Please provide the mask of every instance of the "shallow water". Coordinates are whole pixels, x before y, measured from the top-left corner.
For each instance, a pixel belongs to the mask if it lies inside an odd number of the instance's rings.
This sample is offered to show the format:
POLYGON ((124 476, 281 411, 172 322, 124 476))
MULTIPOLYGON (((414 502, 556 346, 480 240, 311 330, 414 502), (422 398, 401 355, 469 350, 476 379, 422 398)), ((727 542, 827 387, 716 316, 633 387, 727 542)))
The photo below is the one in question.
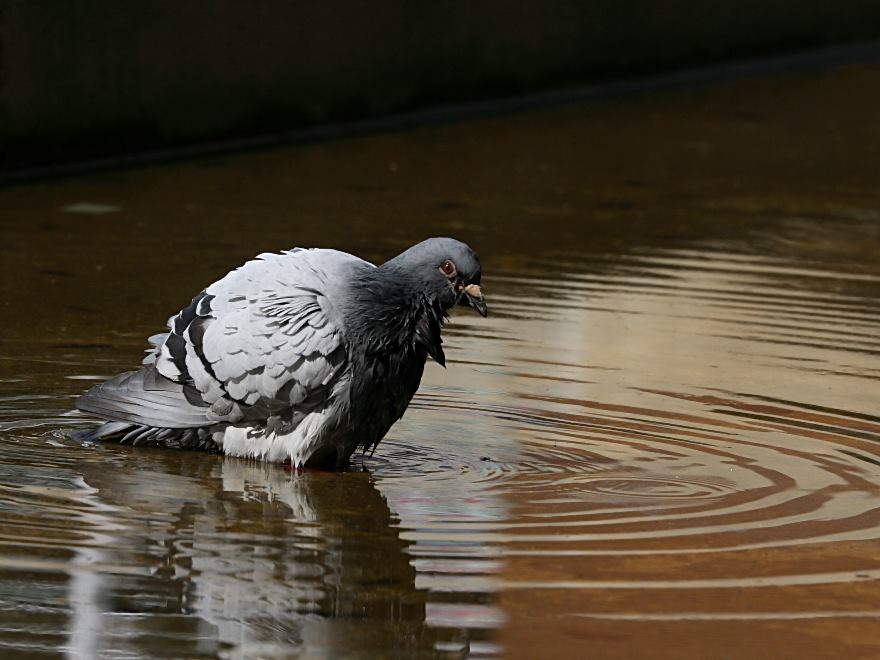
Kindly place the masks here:
POLYGON ((862 66, 830 72, 763 80, 357 139, 0 190, 0 302, 0 652, 95 657, 230 657, 450 655, 645 657, 877 657, 880 653, 880 135, 880 67, 862 66), (483 259, 490 319, 457 313, 446 332, 448 370, 430 364, 418 397, 373 456, 359 457, 349 473, 303 473, 210 454, 75 443, 64 432, 90 422, 69 412, 73 397, 93 382, 138 364, 147 337, 203 286, 259 251, 302 245, 333 245, 378 261, 431 234, 453 234, 475 245, 483 259))

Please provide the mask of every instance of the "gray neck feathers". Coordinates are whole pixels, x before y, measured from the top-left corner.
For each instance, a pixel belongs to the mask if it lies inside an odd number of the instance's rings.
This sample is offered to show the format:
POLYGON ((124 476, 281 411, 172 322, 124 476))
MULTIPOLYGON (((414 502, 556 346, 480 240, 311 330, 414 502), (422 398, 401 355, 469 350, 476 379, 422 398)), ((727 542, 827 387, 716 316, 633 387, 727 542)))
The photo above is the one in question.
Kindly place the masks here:
POLYGON ((397 352, 415 349, 419 353, 431 355, 438 363, 444 364, 445 360, 441 345, 440 331, 446 315, 440 304, 423 291, 410 269, 399 257, 377 268, 360 273, 356 281, 352 282, 350 298, 345 310, 347 332, 359 347, 370 353, 397 352))

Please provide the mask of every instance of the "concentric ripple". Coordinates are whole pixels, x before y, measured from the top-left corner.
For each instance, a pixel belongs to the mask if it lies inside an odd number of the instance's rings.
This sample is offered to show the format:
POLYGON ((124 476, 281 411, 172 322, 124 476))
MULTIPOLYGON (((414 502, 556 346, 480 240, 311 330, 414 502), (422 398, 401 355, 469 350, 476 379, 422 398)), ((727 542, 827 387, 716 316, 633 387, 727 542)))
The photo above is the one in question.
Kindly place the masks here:
MULTIPOLYGON (((880 422, 876 406, 880 398, 880 309, 866 293, 880 288, 880 277, 792 267, 736 255, 693 252, 642 256, 604 276, 565 275, 565 286, 554 277, 551 291, 521 275, 511 278, 518 295, 502 298, 500 314, 524 330, 517 345, 481 358, 465 357, 475 365, 474 388, 482 388, 482 413, 494 419, 496 436, 513 436, 520 455, 487 486, 510 507, 505 520, 404 531, 403 538, 428 547, 446 537, 496 548, 505 571, 483 587, 497 592, 512 618, 510 637, 520 643, 519 624, 535 617, 533 602, 563 603, 566 613, 595 621, 694 622, 876 619, 880 584, 880 422), (501 371, 508 379, 500 392, 495 377, 501 371)), ((426 407, 467 411, 469 402, 452 392, 426 400, 426 407)), ((434 575, 420 580, 427 589, 455 590, 449 576, 434 575)))
MULTIPOLYGON (((745 620, 747 612, 731 610, 730 589, 750 590, 756 620, 806 620, 811 617, 874 617, 871 598, 880 591, 880 418, 875 413, 880 394, 880 309, 866 294, 880 286, 878 276, 808 268, 729 253, 683 251, 619 259, 601 275, 510 276, 493 299, 497 322, 487 330, 467 319, 452 327, 451 351, 469 371, 467 388, 445 375, 432 379, 414 403, 419 422, 404 422, 375 466, 379 482, 402 517, 402 536, 428 571, 419 573, 416 584, 438 594, 477 592, 514 594, 522 590, 558 591, 577 614, 607 620, 676 620, 745 620), (396 493, 396 482, 414 470, 422 473, 422 500, 396 493), (682 592, 700 594, 703 610, 682 610, 677 600, 682 592), (812 605, 808 595, 840 601, 833 611, 812 605), (781 595, 790 587, 805 591, 794 601, 781 595), (480 355, 471 350, 475 334, 484 338, 480 355), (481 561, 504 566, 501 574, 487 566, 479 578, 481 561), (858 584, 859 598, 852 599, 849 586, 858 584), (458 470, 453 490, 449 488, 451 470, 458 470), (454 553, 459 562, 443 561, 454 553)), ((501 599, 516 613, 519 601, 509 594, 501 599)))

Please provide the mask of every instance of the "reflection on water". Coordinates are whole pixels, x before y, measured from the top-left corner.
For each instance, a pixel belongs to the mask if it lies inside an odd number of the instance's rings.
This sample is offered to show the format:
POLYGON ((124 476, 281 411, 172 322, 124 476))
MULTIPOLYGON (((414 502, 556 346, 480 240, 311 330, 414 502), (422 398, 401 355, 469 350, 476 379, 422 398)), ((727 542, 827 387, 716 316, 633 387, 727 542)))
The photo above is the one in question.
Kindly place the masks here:
MULTIPOLYGON (((355 638, 360 649, 429 649, 431 636, 425 627, 425 595, 412 589, 414 571, 393 528, 392 513, 366 473, 350 473, 337 478, 319 473, 296 476, 276 468, 229 460, 183 476, 141 465, 137 474, 120 479, 118 473, 86 472, 86 480, 123 511, 133 505, 152 521, 147 538, 125 540, 151 554, 155 568, 128 591, 114 578, 91 579, 72 597, 100 608, 102 603, 123 601, 136 593, 167 592, 171 585, 177 617, 199 621, 198 644, 206 637, 218 648, 235 648, 244 658, 306 648, 333 656, 347 651, 355 638)), ((86 618, 80 638, 105 649, 123 650, 115 639, 118 625, 105 619, 97 628, 86 618)), ((191 626, 182 621, 179 632, 193 643, 191 626)), ((142 635, 140 622, 128 621, 133 637, 142 635)), ((111 549, 103 561, 119 563, 111 549)), ((77 638, 79 620, 74 622, 72 640, 77 638)), ((121 539, 104 546, 122 546, 121 539)))
MULTIPOLYGON (((497 626, 503 619, 497 610, 484 602, 479 588, 454 602, 428 601, 427 591, 415 588, 417 571, 459 573, 493 574, 499 567, 464 551, 432 561, 412 559, 398 533, 398 520, 368 472, 296 474, 279 467, 192 453, 105 450, 101 448, 82 449, 52 435, 25 432, 35 453, 49 441, 53 447, 53 484, 4 483, 2 489, 7 537, 0 566, 4 574, 3 647, 8 651, 60 647, 78 657, 187 656, 255 657, 294 654, 303 650, 330 657, 353 652, 380 654, 389 649, 415 653, 480 643, 481 629, 497 626), (45 622, 40 626, 21 626, 22 618, 45 622)), ((448 504, 436 496, 430 504, 416 505, 401 499, 401 509, 420 511, 425 517, 442 515, 448 504)), ((40 481, 36 468, 26 480, 40 481)), ((450 497, 453 509, 460 504, 458 495, 450 497)))
POLYGON ((246 156, 205 168, 188 164, 0 192, 9 239, 0 248, 10 274, 2 282, 4 347, 0 361, 0 647, 4 652, 65 652, 82 657, 251 657, 499 654, 538 657, 590 652, 597 657, 878 657, 880 640, 880 225, 877 171, 857 167, 858 147, 877 139, 867 119, 880 110, 880 92, 864 92, 859 108, 840 105, 844 89, 879 90, 880 71, 864 68, 809 80, 743 83, 677 99, 639 100, 246 156), (454 233, 480 247, 493 314, 486 322, 458 314, 447 330, 449 369, 431 366, 412 408, 377 450, 341 474, 303 473, 207 454, 73 443, 62 432, 87 422, 68 412, 73 396, 91 383, 136 363, 143 341, 181 300, 253 252, 292 244, 332 244, 379 259, 423 234, 454 233), (86 203, 114 208, 112 214, 70 214, 63 209, 86 203), (817 116, 785 111, 822 105, 817 116), (380 238, 369 223, 390 219, 380 238), (827 128, 845 110, 853 121, 827 128), (415 216, 416 228, 393 222, 415 216))

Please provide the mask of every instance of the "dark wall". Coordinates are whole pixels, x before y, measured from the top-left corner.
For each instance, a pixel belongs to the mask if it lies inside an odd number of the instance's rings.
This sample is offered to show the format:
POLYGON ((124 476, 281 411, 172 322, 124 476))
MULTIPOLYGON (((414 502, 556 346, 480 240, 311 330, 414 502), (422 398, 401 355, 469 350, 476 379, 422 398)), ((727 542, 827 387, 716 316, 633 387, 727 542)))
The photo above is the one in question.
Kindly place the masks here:
POLYGON ((587 0, 580 2, 503 1, 471 2, 338 0, 334 2, 215 0, 123 2, 116 0, 0 0, 0 169, 177 146, 204 140, 290 129, 329 120, 365 117, 442 102, 491 97, 561 84, 660 70, 736 56, 880 35, 880 3, 875 0, 719 0, 703 2, 676 0, 587 0))

